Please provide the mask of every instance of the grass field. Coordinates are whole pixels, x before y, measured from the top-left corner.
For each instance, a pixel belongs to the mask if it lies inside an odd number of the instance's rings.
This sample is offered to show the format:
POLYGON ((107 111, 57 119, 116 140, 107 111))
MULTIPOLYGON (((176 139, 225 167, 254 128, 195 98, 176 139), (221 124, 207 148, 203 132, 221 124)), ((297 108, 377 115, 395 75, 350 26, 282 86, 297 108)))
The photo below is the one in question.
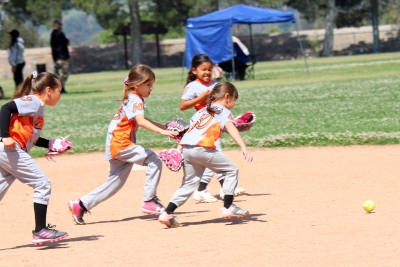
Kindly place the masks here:
MULTIPOLYGON (((345 145, 360 144, 400 144, 400 74, 400 52, 368 55, 308 59, 309 76, 303 60, 260 62, 255 65, 255 80, 237 81, 233 82, 239 90, 239 98, 233 111, 234 115, 249 110, 256 112, 257 120, 251 131, 241 134, 249 146, 262 147, 345 145)), ((129 71, 125 70, 71 75, 67 83, 68 94, 63 95, 57 107, 46 107, 46 124, 41 136, 51 138, 68 135, 74 144, 74 153, 104 150, 105 137, 109 121, 120 104, 116 100, 121 97, 123 80, 129 71)), ((146 116, 158 122, 165 122, 175 117, 181 117, 188 120, 195 111, 180 111, 178 107, 186 73, 182 68, 154 69, 157 78, 152 96, 146 100, 146 116)), ((175 142, 146 130, 140 129, 138 135, 138 143, 146 147, 168 148, 177 146, 175 142)), ((12 89, 12 79, 1 79, 1 85, 5 90, 6 96, 11 97, 12 89)), ((232 139, 228 136, 223 137, 224 148, 234 146, 232 139)), ((32 151, 32 156, 43 156, 44 149, 35 147, 32 151)), ((1 100, 0 104, 4 104, 6 100, 1 100)))

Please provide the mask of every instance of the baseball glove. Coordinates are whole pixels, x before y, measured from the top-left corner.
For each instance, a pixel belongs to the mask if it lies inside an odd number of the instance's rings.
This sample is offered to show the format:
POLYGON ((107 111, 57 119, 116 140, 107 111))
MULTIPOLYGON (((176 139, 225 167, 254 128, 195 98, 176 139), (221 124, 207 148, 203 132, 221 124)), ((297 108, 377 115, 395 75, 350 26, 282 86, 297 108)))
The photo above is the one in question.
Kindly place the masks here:
POLYGON ((240 115, 234 119, 234 123, 239 132, 241 132, 246 131, 250 129, 254 123, 256 119, 256 114, 255 116, 254 112, 248 111, 240 115))
POLYGON ((170 170, 176 172, 178 172, 179 171, 182 165, 183 161, 183 157, 182 153, 179 150, 175 149, 174 149, 167 150, 162 150, 159 154, 159 156, 170 170))
POLYGON ((51 159, 53 162, 52 156, 58 155, 66 152, 71 149, 73 145, 71 144, 73 143, 68 140, 68 136, 66 137, 65 137, 49 140, 49 144, 48 151, 45 155, 48 160, 51 159))
POLYGON ((189 128, 189 124, 184 121, 183 119, 179 118, 178 118, 171 121, 166 124, 166 129, 172 131, 177 131, 179 134, 172 138, 178 142, 180 142, 183 136, 189 128))

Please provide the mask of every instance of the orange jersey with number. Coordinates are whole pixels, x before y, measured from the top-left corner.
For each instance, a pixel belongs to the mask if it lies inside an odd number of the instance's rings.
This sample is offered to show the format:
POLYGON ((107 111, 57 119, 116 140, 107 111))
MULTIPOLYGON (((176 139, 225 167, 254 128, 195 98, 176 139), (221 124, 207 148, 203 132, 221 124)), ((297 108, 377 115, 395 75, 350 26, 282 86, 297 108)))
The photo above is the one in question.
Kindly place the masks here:
POLYGON ((136 132, 139 126, 136 120, 136 116, 140 114, 144 116, 144 109, 145 103, 143 98, 135 92, 131 91, 128 96, 128 104, 121 104, 121 105, 114 116, 109 125, 106 142, 106 161, 116 157, 115 156, 122 150, 135 145, 136 141, 136 132))
POLYGON ((225 128, 226 123, 233 122, 233 116, 230 110, 219 104, 213 104, 212 106, 216 109, 222 111, 218 114, 212 114, 208 113, 207 109, 205 108, 196 112, 192 117, 190 121, 190 127, 183 137, 180 143, 182 145, 188 145, 205 147, 210 148, 216 148, 216 144, 220 139, 222 132, 225 128))
POLYGON ((18 110, 18 114, 12 114, 11 116, 9 132, 11 138, 15 140, 24 151, 29 152, 36 142, 39 137, 42 130, 44 126, 44 100, 38 95, 26 95, 22 97, 14 100, 16 104, 18 110))

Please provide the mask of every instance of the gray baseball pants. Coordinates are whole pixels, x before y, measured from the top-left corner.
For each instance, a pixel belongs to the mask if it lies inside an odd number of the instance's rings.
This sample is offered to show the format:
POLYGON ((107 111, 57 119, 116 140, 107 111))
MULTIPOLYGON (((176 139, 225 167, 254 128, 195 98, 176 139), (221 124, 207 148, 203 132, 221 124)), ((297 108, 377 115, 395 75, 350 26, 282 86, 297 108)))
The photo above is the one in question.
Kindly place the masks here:
POLYGON ((32 187, 34 190, 33 202, 39 204, 48 205, 51 194, 51 183, 47 176, 43 173, 39 167, 29 154, 17 145, 16 148, 12 149, 5 148, 3 143, 0 141, 0 201, 1 201, 14 181, 17 179, 22 183, 32 187))
MULTIPOLYGON (((207 184, 211 182, 211 180, 214 176, 214 174, 219 182, 223 178, 221 174, 216 173, 210 169, 208 168, 207 167, 203 174, 200 181, 207 184)), ((216 148, 218 151, 222 151, 222 135, 221 137, 216 143, 216 148)))
POLYGON ((184 165, 184 175, 181 187, 179 188, 171 198, 170 201, 179 207, 184 204, 191 195, 196 189, 205 170, 207 168, 216 173, 220 174, 222 179, 225 179, 222 189, 225 195, 234 195, 234 190, 236 189, 238 181, 238 169, 234 163, 220 150, 194 146, 189 146, 185 145, 183 149, 184 165))
POLYGON ((127 180, 134 164, 143 166, 147 166, 146 173, 146 180, 143 201, 150 201, 156 194, 157 187, 161 176, 163 163, 156 153, 139 145, 136 145, 123 150, 114 158, 110 160, 110 169, 109 176, 106 182, 91 192, 80 199, 87 210, 89 210, 116 194, 123 186, 127 180))

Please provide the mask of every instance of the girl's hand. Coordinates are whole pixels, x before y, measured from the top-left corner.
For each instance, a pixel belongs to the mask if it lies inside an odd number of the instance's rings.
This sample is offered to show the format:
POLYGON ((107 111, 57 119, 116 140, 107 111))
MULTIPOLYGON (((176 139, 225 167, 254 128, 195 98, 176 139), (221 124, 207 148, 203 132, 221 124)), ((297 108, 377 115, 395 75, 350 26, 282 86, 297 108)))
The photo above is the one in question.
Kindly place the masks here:
POLYGON ((248 162, 252 162, 253 158, 252 154, 250 153, 251 152, 246 149, 248 148, 244 148, 243 150, 242 148, 242 152, 245 158, 248 162))
POLYGON ((162 135, 167 136, 171 138, 173 138, 173 137, 178 135, 179 133, 177 131, 161 130, 160 133, 162 135))
POLYGON ((2 138, 2 141, 5 147, 9 149, 14 149, 16 146, 14 139, 13 139, 10 137, 5 137, 7 138, 2 138))
POLYGON ((207 90, 203 92, 200 96, 202 99, 205 99, 210 95, 211 91, 212 90, 207 90))

